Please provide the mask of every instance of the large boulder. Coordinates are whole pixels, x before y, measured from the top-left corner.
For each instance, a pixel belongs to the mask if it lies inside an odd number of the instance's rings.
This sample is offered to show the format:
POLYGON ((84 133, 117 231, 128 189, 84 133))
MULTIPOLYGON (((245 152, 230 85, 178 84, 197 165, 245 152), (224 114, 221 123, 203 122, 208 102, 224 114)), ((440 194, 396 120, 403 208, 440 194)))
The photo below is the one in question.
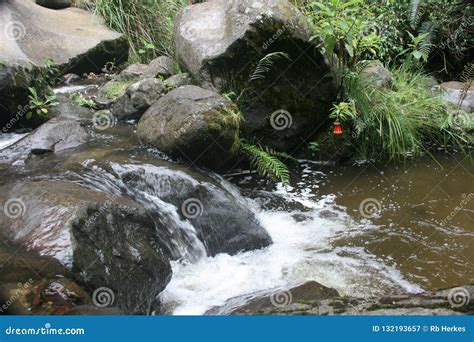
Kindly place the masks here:
POLYGON ((42 256, 52 257, 58 260, 91 290, 105 287, 109 289, 110 300, 109 305, 117 305, 132 312, 143 313, 154 305, 156 296, 164 289, 171 276, 171 268, 168 260, 161 252, 155 230, 155 220, 149 215, 144 207, 125 197, 90 190, 75 184, 61 181, 46 181, 32 182, 25 181, 2 186, 0 200, 4 207, 0 214, 0 233, 6 239, 42 256))
POLYGON ((47 59, 52 59, 61 73, 73 72, 79 74, 92 71, 99 72, 107 62, 112 61, 118 63, 127 59, 128 53, 128 46, 125 38, 121 35, 108 29, 99 18, 86 11, 75 8, 70 8, 59 11, 52 10, 38 5, 31 1, 11 0, 0 2, 0 68, 0 123, 3 124, 8 121, 17 104, 26 104, 24 93, 31 81, 35 73, 34 68, 43 68, 47 59))
POLYGON ((139 123, 137 131, 139 138, 145 143, 153 145, 164 152, 182 157, 188 161, 212 168, 218 168, 237 154, 239 147, 239 123, 240 119, 238 110, 232 102, 223 98, 217 93, 194 86, 184 86, 170 92, 158 100, 143 116, 139 123))
POLYGON ((213 0, 204 3, 186 7, 175 20, 174 37, 177 58, 182 68, 190 72, 204 88, 215 89, 220 92, 232 91, 241 96, 239 104, 246 120, 243 127, 246 133, 259 137, 263 143, 279 149, 290 150, 297 147, 306 139, 312 136, 327 118, 331 106, 337 94, 329 61, 311 40, 314 33, 304 17, 288 0, 213 0), (252 78, 259 65, 265 64, 267 68, 252 78))

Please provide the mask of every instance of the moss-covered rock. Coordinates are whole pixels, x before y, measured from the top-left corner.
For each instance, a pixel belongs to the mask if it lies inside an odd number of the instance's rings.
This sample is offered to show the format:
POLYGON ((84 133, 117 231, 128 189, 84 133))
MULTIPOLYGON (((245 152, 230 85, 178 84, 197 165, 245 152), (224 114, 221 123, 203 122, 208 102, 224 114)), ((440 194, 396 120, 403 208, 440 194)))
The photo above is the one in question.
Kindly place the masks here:
POLYGON ((172 91, 157 101, 144 115, 139 123, 137 133, 142 142, 153 145, 166 153, 179 156, 192 163, 196 163, 211 168, 218 168, 237 154, 239 147, 239 128, 240 116, 237 108, 232 102, 221 97, 217 93, 194 86, 185 86, 172 91))

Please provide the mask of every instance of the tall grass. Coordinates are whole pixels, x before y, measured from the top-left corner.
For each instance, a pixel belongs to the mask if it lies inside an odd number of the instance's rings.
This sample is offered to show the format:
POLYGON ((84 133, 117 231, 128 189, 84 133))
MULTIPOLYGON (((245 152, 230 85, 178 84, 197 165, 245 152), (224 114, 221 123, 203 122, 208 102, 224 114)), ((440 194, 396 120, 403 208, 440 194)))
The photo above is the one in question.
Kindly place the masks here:
POLYGON ((373 87, 357 74, 352 75, 345 80, 349 97, 354 104, 355 112, 350 113, 345 119, 352 127, 352 144, 360 158, 369 158, 403 159, 408 156, 428 152, 432 146, 443 146, 454 145, 461 147, 469 143, 469 137, 455 119, 454 110, 442 100, 431 92, 427 76, 420 72, 414 72, 411 68, 402 67, 392 71, 395 78, 394 86, 389 89, 373 87))
POLYGON ((172 38, 173 30, 173 19, 180 9, 189 3, 187 0, 88 0, 86 5, 90 10, 104 18, 108 25, 113 29, 121 33, 125 34, 129 41, 131 49, 130 58, 131 62, 141 62, 145 63, 160 55, 173 56, 172 38))

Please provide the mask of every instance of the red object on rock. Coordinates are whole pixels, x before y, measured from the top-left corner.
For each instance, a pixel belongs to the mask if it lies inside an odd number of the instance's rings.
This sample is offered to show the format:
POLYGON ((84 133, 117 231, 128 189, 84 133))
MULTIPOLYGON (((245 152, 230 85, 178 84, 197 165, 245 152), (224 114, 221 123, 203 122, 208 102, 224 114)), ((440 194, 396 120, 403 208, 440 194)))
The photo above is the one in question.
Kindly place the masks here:
POLYGON ((334 126, 333 133, 336 135, 342 135, 343 133, 343 128, 341 124, 342 123, 336 122, 335 121, 334 126))

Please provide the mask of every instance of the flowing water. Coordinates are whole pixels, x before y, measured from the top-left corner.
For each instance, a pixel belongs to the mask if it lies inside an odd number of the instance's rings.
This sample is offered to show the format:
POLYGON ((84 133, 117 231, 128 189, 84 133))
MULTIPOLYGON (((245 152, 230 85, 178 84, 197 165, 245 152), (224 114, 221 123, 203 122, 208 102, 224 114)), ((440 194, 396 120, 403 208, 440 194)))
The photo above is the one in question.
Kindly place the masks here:
MULTIPOLYGON (((401 292, 418 292, 474 283, 474 168, 472 162, 457 156, 439 155, 436 160, 425 158, 394 165, 368 163, 349 166, 334 166, 303 160, 294 172, 292 185, 286 188, 270 186, 253 176, 236 176, 227 181, 209 173, 211 182, 230 191, 237 201, 244 201, 255 213, 275 243, 267 248, 231 256, 223 253, 209 258, 191 223, 177 216, 179 209, 172 197, 179 195, 180 189, 169 189, 169 184, 180 184, 184 187, 195 187, 194 180, 167 161, 160 161, 162 154, 137 147, 132 127, 115 127, 113 133, 94 134, 91 141, 77 151, 31 159, 28 163, 28 177, 46 177, 78 182, 98 190, 113 194, 122 193, 145 205, 159 209, 169 222, 169 248, 177 261, 172 261, 173 278, 160 297, 169 314, 203 314, 211 307, 224 305, 231 298, 255 292, 312 280, 336 289, 342 294, 362 297, 401 292), (108 156, 114 157, 106 163, 108 156), (172 183, 162 181, 172 179, 172 183)), ((0 144, 8 145, 22 136, 7 136, 0 144)), ((215 191, 216 185, 199 181, 209 191, 215 191)))
POLYGON ((296 173, 297 181, 289 188, 268 189, 251 177, 234 180, 255 210, 264 226, 273 238, 274 244, 263 250, 242 253, 236 256, 220 255, 213 258, 205 258, 196 263, 173 262, 173 278, 161 298, 173 314, 204 314, 210 307, 222 305, 230 298, 258 291, 310 280, 314 280, 348 295, 367 296, 401 292, 416 292, 466 284, 474 282, 474 188, 472 163, 455 156, 447 158, 440 156, 436 161, 426 158, 401 165, 382 166, 369 163, 349 167, 329 166, 307 161, 300 161, 300 171, 296 173))

